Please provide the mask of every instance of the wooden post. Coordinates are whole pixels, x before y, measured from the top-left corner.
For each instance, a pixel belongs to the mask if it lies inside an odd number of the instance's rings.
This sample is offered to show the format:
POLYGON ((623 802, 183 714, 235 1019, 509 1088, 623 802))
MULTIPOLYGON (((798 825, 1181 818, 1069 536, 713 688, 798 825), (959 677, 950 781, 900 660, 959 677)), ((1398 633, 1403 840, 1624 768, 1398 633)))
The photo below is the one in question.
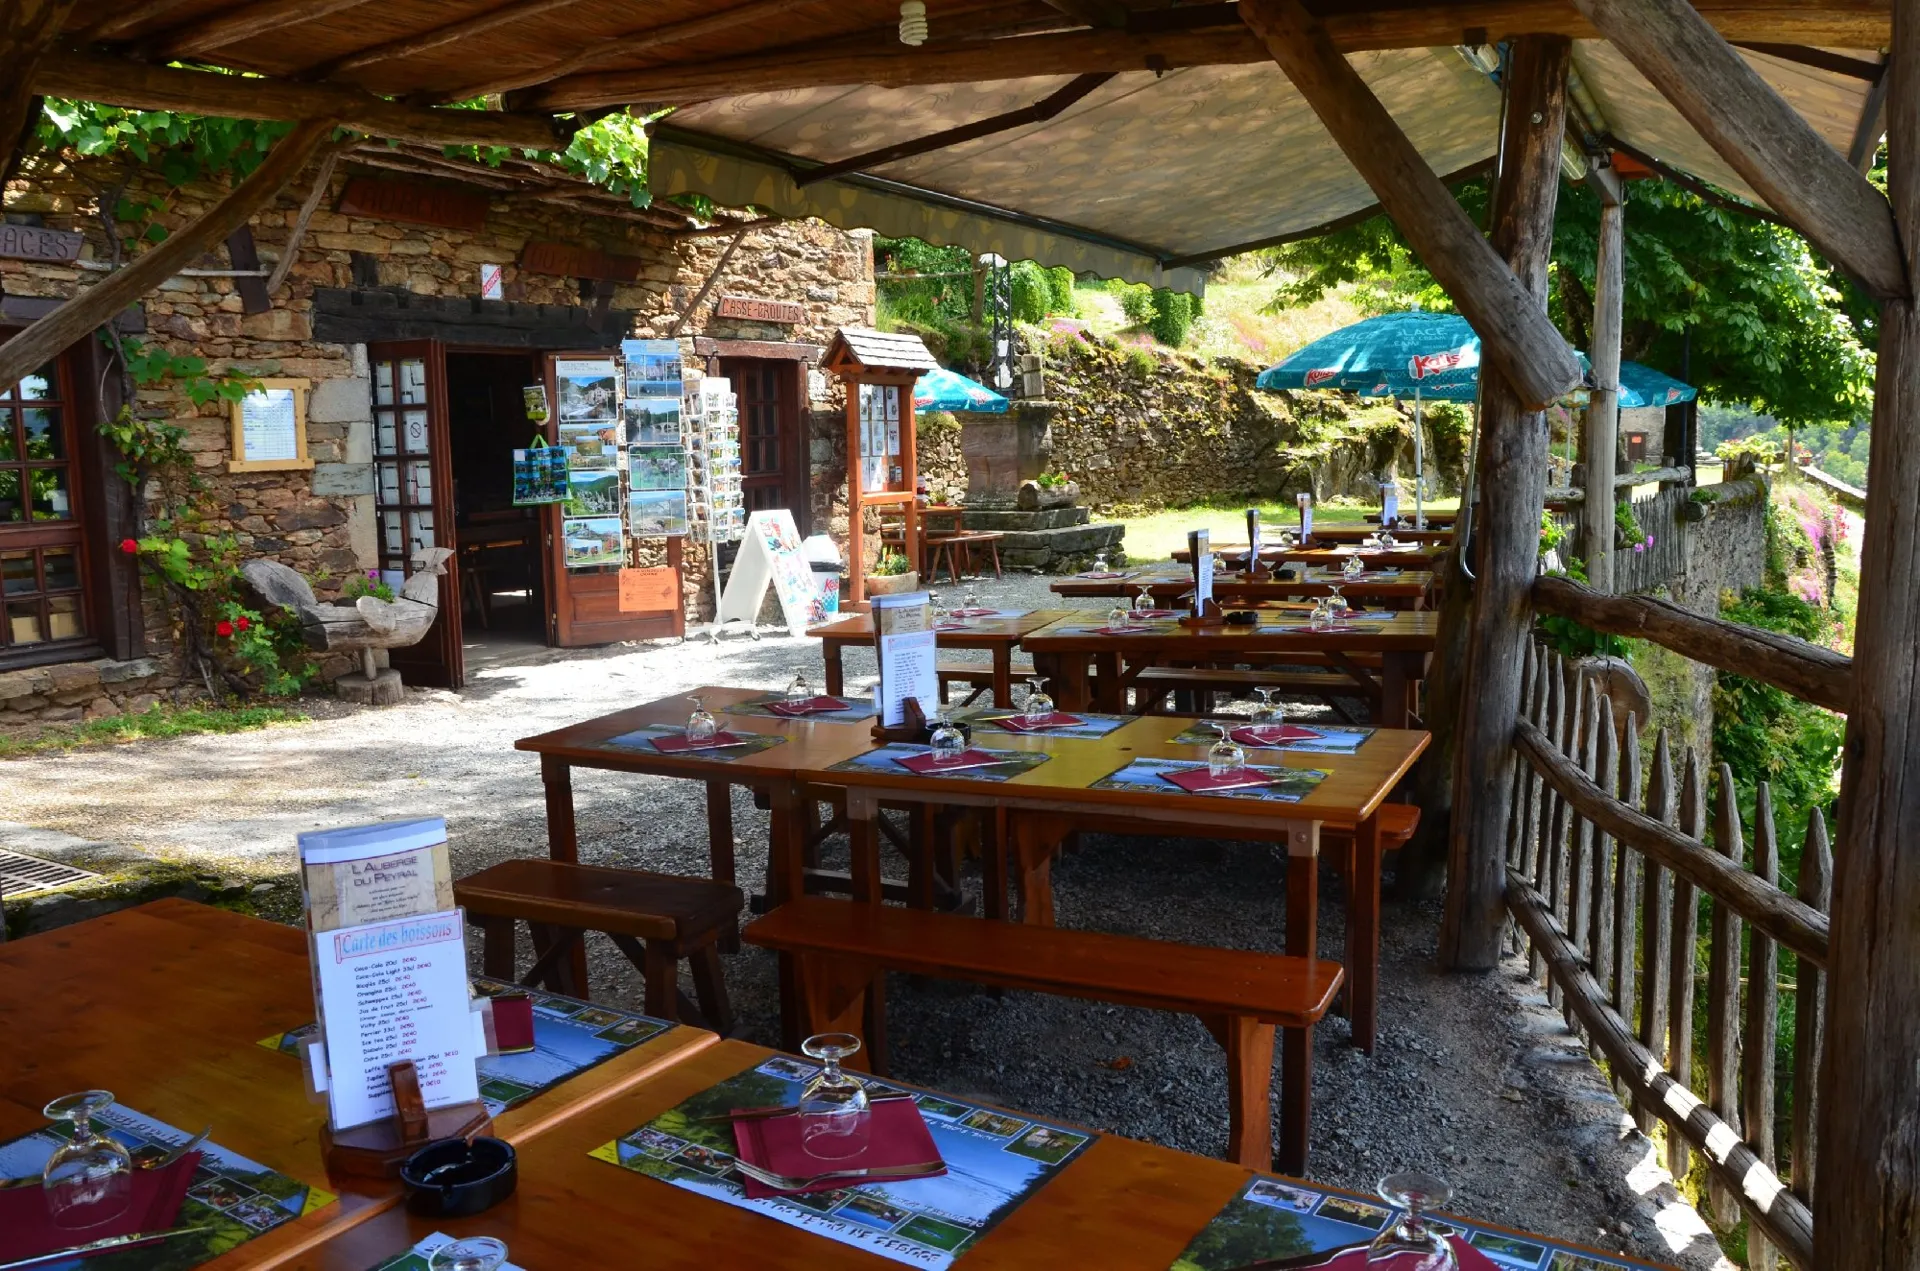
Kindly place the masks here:
POLYGON ((1584 460, 1586 497, 1580 510, 1582 548, 1589 586, 1606 594, 1613 590, 1614 481, 1618 438, 1618 393, 1623 317, 1624 209, 1617 183, 1593 183, 1602 200, 1598 239, 1590 361, 1594 385, 1586 414, 1584 460))
POLYGON ((39 114, 40 98, 32 87, 30 71, 43 53, 55 42, 74 0, 20 0, 0 7, 0 65, 7 68, 7 79, 0 83, 0 185, 10 179, 29 143, 39 114))
MULTIPOLYGON (((1491 970, 1500 959, 1504 887, 1503 844, 1514 774, 1513 731, 1520 707, 1522 672, 1532 616, 1530 589, 1537 573, 1539 527, 1547 477, 1548 439, 1545 419, 1502 374, 1484 377, 1478 487, 1482 494, 1478 575, 1467 639, 1466 683, 1455 741, 1454 799, 1446 906, 1440 948, 1442 965, 1452 969, 1491 970)), ((1507 79, 1492 239, 1525 289, 1526 302, 1544 317, 1553 222, 1557 201, 1571 43, 1563 36, 1525 36, 1515 41, 1507 79)))
MULTIPOLYGON (((1818 1182, 1813 1194, 1816 1266, 1853 1271, 1909 1271, 1920 1263, 1920 1090, 1920 921, 1920 851, 1914 850, 1913 827, 1920 822, 1920 750, 1913 733, 1920 720, 1920 608, 1912 601, 1920 581, 1920 353, 1920 314, 1909 296, 1882 306, 1873 425, 1878 431, 1868 473, 1867 523, 1874 527, 1862 547, 1854 655, 1855 699, 1848 720, 1832 901, 1825 1060, 1819 1073, 1818 1182)), ((1920 262, 1920 2, 1899 0, 1893 7, 1888 114, 1889 187, 1909 277, 1920 262)))
POLYGON ((260 167, 199 218, 185 226, 123 268, 58 307, 0 346, 0 383, 12 383, 24 377, 105 323, 247 222, 252 215, 269 203, 326 142, 334 127, 332 121, 310 121, 300 125, 274 147, 260 167))

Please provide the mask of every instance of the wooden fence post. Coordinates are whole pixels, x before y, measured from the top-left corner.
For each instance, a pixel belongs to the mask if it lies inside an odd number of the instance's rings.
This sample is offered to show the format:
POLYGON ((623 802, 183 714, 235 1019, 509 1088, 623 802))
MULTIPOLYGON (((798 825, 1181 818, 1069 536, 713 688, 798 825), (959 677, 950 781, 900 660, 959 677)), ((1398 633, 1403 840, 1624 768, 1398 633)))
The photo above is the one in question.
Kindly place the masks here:
POLYGON ((1618 184, 1595 183, 1602 200, 1599 225, 1590 359, 1594 384, 1586 414, 1583 454, 1586 490, 1579 514, 1582 529, 1580 540, 1589 585, 1602 593, 1614 591, 1614 483, 1618 437, 1618 390, 1623 318, 1624 212, 1618 184))
MULTIPOLYGON (((1514 387, 1497 373, 1484 376, 1478 489, 1482 492, 1481 545, 1465 666, 1466 690, 1455 743, 1455 810, 1451 830, 1447 896, 1440 943, 1441 964, 1452 969, 1490 970, 1498 963, 1504 910, 1504 840, 1515 762, 1511 738, 1520 707, 1522 657, 1531 626, 1530 588, 1537 573, 1539 527, 1547 474, 1548 440, 1544 414, 1529 410, 1514 387)), ((1523 36, 1515 42, 1508 74, 1493 225, 1494 246, 1512 266, 1533 304, 1544 305, 1565 118, 1570 42, 1563 37, 1523 36)))

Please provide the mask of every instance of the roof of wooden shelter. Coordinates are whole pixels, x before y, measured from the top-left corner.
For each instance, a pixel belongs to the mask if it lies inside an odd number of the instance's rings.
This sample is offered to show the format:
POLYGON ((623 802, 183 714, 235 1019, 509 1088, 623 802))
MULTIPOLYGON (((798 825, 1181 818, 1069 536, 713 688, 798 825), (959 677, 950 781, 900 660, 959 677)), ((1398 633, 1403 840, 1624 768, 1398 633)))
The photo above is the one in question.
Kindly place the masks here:
MULTIPOLYGON (((738 0, 719 9, 709 0, 147 0, 114 8, 74 5, 61 48, 33 73, 36 91, 135 106, 270 118, 336 117, 384 137, 534 146, 566 130, 550 116, 627 105, 678 107, 656 132, 650 178, 656 195, 703 194, 723 206, 748 206, 1134 280, 1197 287, 1196 265, 1245 246, 1308 234, 1370 211, 1375 198, 1231 4, 1168 5, 1139 0, 928 0, 931 40, 916 50, 898 42, 898 0, 738 0), (1021 122, 912 154, 875 154, 1016 110, 1021 122), (800 185, 793 175, 862 155, 858 170, 800 185), (247 71, 260 78, 213 76, 168 66, 170 60, 247 71), (484 97, 504 110, 427 110, 423 107, 484 97)), ((1492 160, 1500 97, 1494 78, 1462 52, 1523 32, 1575 36, 1574 128, 1589 151, 1626 150, 1760 201, 1650 84, 1582 19, 1570 0, 1432 4, 1412 0, 1313 0, 1310 6, 1436 172, 1458 174, 1492 160)), ((1869 0, 1698 0, 1697 7, 1838 151, 1857 154, 1876 140, 1888 9, 1869 0)))

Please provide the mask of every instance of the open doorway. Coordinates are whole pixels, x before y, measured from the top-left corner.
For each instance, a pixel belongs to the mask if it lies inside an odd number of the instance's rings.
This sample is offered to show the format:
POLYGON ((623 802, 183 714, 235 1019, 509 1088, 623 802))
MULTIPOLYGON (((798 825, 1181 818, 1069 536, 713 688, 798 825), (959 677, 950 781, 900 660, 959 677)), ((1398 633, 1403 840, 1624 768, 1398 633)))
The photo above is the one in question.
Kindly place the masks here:
POLYGON ((542 569, 542 523, 539 507, 513 505, 513 449, 527 447, 536 430, 526 417, 523 387, 541 382, 543 375, 536 354, 513 350, 448 350, 445 357, 449 448, 459 565, 462 647, 469 671, 521 659, 548 644, 549 603, 542 569))

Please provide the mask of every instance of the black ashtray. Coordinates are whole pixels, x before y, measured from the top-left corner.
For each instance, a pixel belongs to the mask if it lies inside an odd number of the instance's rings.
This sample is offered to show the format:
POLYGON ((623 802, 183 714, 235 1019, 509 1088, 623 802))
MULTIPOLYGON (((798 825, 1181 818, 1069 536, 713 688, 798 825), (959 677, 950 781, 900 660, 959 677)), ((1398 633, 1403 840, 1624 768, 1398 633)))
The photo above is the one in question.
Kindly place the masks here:
POLYGON ((1257 625, 1258 615, 1253 611, 1242 610, 1229 612, 1224 616, 1224 621, 1227 625, 1244 626, 1257 625))
POLYGON ((413 1214, 430 1217, 461 1217, 481 1213, 513 1194, 517 1185, 517 1158, 513 1146, 499 1139, 478 1136, 470 1141, 458 1138, 435 1141, 413 1153, 402 1166, 400 1176, 406 1192, 406 1208, 413 1214))

